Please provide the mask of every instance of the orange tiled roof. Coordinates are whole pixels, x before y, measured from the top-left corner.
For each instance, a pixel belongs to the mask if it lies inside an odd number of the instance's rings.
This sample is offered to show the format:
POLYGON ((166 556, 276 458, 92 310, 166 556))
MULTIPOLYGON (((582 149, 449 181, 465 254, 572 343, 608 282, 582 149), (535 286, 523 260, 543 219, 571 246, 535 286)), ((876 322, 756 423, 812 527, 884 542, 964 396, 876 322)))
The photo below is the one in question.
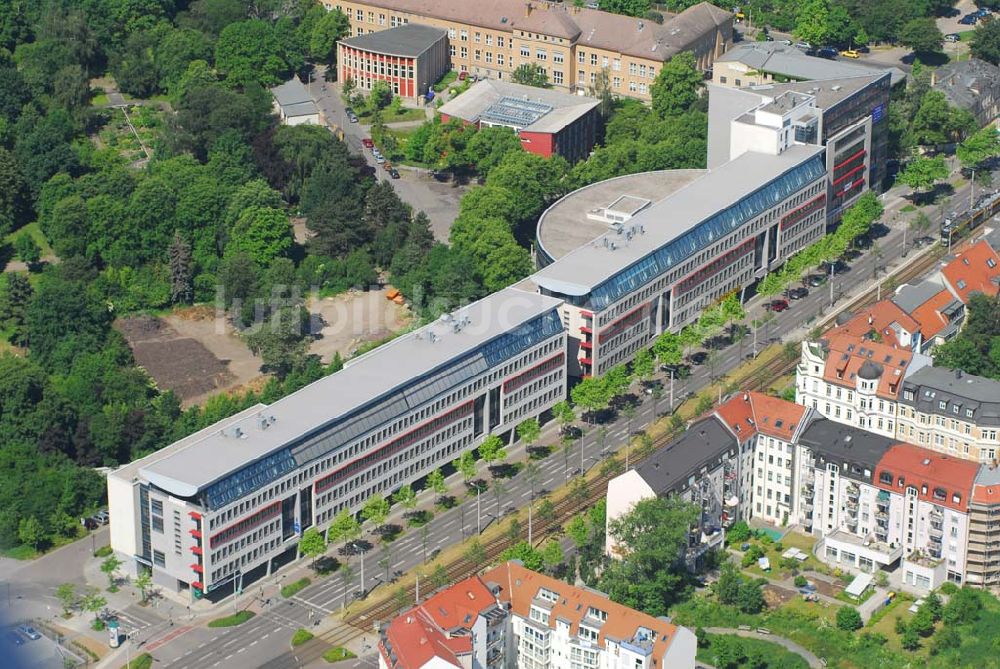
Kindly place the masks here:
POLYGON ((503 602, 509 602, 513 613, 524 618, 529 618, 531 604, 542 587, 558 594, 558 599, 551 606, 549 626, 554 629, 557 617, 570 623, 570 635, 575 636, 578 632, 580 621, 586 616, 589 606, 607 613, 607 620, 599 626, 598 646, 605 649, 608 637, 616 642, 632 640, 640 627, 650 630, 655 636, 653 643, 653 658, 663 658, 678 629, 675 625, 617 603, 591 590, 572 586, 564 582, 530 570, 515 562, 507 562, 494 568, 482 576, 485 581, 497 584, 500 588, 499 597, 503 602))
POLYGON ((385 631, 385 635, 392 652, 395 656, 395 664, 390 658, 384 643, 379 642, 379 649, 388 666, 403 669, 419 669, 432 659, 436 657, 460 669, 462 665, 458 655, 471 652, 471 638, 465 636, 464 643, 467 648, 461 653, 448 642, 459 640, 449 638, 419 611, 419 606, 392 619, 385 631))
POLYGON ((877 343, 854 336, 842 335, 824 336, 828 349, 824 371, 824 378, 827 382, 852 389, 857 389, 857 374, 867 362, 879 367, 882 371, 878 380, 876 395, 888 399, 898 399, 904 374, 913 354, 908 348, 900 348, 882 343, 877 343))
POLYGON ((947 289, 943 289, 914 310, 911 315, 919 324, 921 334, 925 340, 931 339, 948 324, 948 320, 938 311, 954 299, 952 295, 947 289))
POLYGON ((986 505, 1000 504, 1000 485, 986 484, 978 483, 973 487, 972 497, 972 501, 979 504, 988 504, 986 505))
POLYGON ((874 330, 880 333, 883 342, 890 345, 900 345, 895 330, 890 326, 895 323, 902 329, 912 334, 918 330, 919 323, 891 300, 885 299, 872 305, 852 317, 849 321, 830 330, 827 335, 845 334, 860 338, 874 330))
POLYGON ((421 608, 440 628, 447 631, 459 628, 470 628, 480 613, 496 604, 496 599, 480 578, 473 576, 437 593, 421 604, 421 608))
POLYGON ((887 450, 876 467, 875 483, 879 488, 901 494, 909 487, 916 488, 918 497, 922 500, 964 512, 968 509, 970 497, 979 468, 977 463, 943 454, 907 443, 899 443, 887 450), (883 483, 881 479, 883 471, 892 477, 892 484, 883 483), (943 492, 943 499, 935 496, 935 491, 943 492), (899 482, 901 476, 903 480, 902 486, 899 482))
POLYGON ((753 391, 739 394, 717 408, 716 413, 729 429, 737 434, 740 441, 753 436, 757 431, 789 442, 800 424, 806 409, 804 406, 762 393, 753 391))
POLYGON ((970 295, 974 292, 978 292, 991 296, 997 295, 1000 289, 993 281, 1000 276, 1000 257, 985 240, 980 240, 942 268, 942 273, 954 292, 964 303, 968 303, 970 295))

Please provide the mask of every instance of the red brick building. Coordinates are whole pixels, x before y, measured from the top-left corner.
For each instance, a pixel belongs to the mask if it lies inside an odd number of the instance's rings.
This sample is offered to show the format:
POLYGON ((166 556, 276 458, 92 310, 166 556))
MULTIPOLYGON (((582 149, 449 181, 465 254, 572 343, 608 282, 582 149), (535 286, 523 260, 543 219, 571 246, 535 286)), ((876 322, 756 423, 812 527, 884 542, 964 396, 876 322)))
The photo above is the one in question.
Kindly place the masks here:
POLYGON ((440 110, 443 121, 458 118, 481 127, 499 126, 512 128, 518 135, 525 150, 546 157, 557 154, 572 162, 587 158, 596 140, 599 101, 594 98, 496 80, 488 79, 476 84, 464 93, 445 104, 440 110))
POLYGON ((430 86, 450 69, 450 57, 448 51, 447 32, 442 29, 416 24, 407 24, 391 29, 357 36, 338 42, 338 72, 340 82, 351 78, 359 90, 369 91, 376 81, 386 81, 394 94, 406 98, 416 98, 427 93, 430 86))

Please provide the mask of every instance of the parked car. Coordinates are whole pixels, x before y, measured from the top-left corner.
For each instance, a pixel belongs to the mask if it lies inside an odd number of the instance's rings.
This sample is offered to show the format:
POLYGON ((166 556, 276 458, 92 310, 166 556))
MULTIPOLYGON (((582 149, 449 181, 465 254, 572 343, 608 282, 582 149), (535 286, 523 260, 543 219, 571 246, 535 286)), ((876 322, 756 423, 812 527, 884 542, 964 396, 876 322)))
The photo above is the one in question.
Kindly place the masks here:
POLYGON ((110 518, 109 514, 107 510, 102 510, 94 515, 93 518, 99 522, 100 524, 105 525, 109 523, 110 518))
POLYGON ((857 59, 860 58, 860 52, 854 49, 848 49, 839 52, 840 56, 853 59, 857 59))
POLYGON ((808 296, 809 292, 808 288, 802 287, 797 287, 789 290, 788 295, 789 299, 793 300, 797 300, 802 299, 808 296))
POLYGON ((387 161, 382 164, 383 169, 387 171, 387 172, 393 170, 394 168, 392 164, 387 161))
POLYGON ((815 288, 822 286, 826 283, 827 279, 825 275, 821 274, 815 274, 808 276, 807 281, 808 285, 815 288))
POLYGON ((400 177, 400 173, 394 168, 389 171, 389 173, 391 178, 394 179, 399 179, 400 177))
POLYGON ((918 238, 914 242, 914 246, 917 248, 922 248, 930 245, 934 243, 935 239, 929 236, 923 236, 918 238))
POLYGON ((459 73, 458 78, 459 81, 464 81, 468 76, 468 72, 463 71, 459 73))
POLYGON ((81 523, 83 527, 87 530, 94 530, 98 528, 100 524, 92 517, 88 517, 86 518, 81 518, 81 523))
POLYGON ((795 44, 796 48, 798 48, 807 51, 811 51, 813 47, 808 43, 806 42, 799 42, 795 44))
POLYGON ((960 24, 965 25, 975 25, 979 19, 978 15, 971 13, 962 17, 959 21, 960 24))
POLYGON ((784 40, 780 40, 779 43, 786 46, 792 46, 793 44, 791 40, 786 39, 784 40))
POLYGON ((832 269, 832 274, 837 275, 843 274, 849 272, 851 268, 842 259, 838 259, 832 262, 825 261, 819 265, 821 270, 822 268, 824 274, 830 274, 832 269))
POLYGON ((20 625, 16 630, 31 640, 37 640, 41 639, 41 634, 34 628, 30 625, 24 624, 26 625, 20 625))
POLYGON ((960 35, 956 33, 952 33, 945 35, 944 39, 948 42, 954 43, 960 41, 960 35))
POLYGON ((383 155, 379 154, 375 156, 376 162, 381 165, 382 164, 386 161, 385 157, 383 155))
POLYGON ((857 259, 862 255, 861 251, 854 249, 848 249, 841 255, 840 259, 845 262, 852 262, 857 259))
POLYGON ((789 308, 789 303, 785 300, 781 299, 773 300, 766 305, 766 308, 770 311, 776 312, 780 313, 789 308))
POLYGON ((25 644, 25 640, 23 636, 12 630, 8 630, 4 635, 6 640, 16 646, 21 646, 25 644))
POLYGON ((370 138, 362 138, 362 143, 363 147, 370 150, 374 148, 374 143, 372 139, 370 138))
POLYGON ((824 58, 831 59, 835 59, 838 54, 838 52, 835 48, 831 47, 821 47, 817 52, 817 56, 824 58))
POLYGON ((688 378, 692 372, 689 365, 684 364, 668 365, 664 364, 659 367, 660 371, 666 373, 669 377, 672 373, 674 380, 688 378))

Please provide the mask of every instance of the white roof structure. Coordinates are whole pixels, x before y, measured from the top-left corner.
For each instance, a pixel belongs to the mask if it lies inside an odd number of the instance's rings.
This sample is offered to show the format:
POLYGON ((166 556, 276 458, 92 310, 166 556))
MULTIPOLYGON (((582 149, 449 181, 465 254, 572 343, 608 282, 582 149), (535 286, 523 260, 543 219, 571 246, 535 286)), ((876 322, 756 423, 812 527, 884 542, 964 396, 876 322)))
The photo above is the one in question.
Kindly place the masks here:
POLYGON ((845 590, 845 593, 854 598, 859 598, 872 583, 873 581, 873 575, 866 573, 861 573, 849 584, 845 590))
POLYGON ((598 99, 493 79, 485 79, 472 86, 469 90, 454 98, 440 108, 439 113, 474 123, 479 122, 485 125, 499 125, 527 131, 554 134, 571 124, 599 104, 598 99))
MULTIPOLYGON (((824 151, 823 147, 812 145, 793 145, 779 155, 748 152, 709 171, 658 202, 640 211, 628 221, 627 227, 635 229, 636 234, 626 236, 613 230, 578 248, 532 275, 531 279, 535 284, 555 293, 573 296, 583 296, 620 272, 640 262, 674 240, 678 239, 715 215, 723 212, 753 193, 767 188, 769 184, 824 151)), ((821 176, 826 168, 818 164, 810 181, 821 176)), ((711 230, 708 236, 728 234, 732 230, 711 230)))
POLYGON ((209 485, 258 460, 270 472, 312 460, 340 444, 402 414, 451 387, 495 364, 492 355, 503 356, 503 351, 492 352, 486 345, 506 335, 519 336, 518 328, 552 312, 551 323, 546 321, 549 330, 562 328, 555 310, 560 300, 509 287, 445 316, 429 325, 402 336, 346 364, 345 369, 317 381, 269 405, 260 404, 179 441, 128 467, 137 467, 139 475, 156 486, 181 497, 192 497, 209 485), (331 439, 330 428, 336 423, 342 424, 331 439))
POLYGON ((271 89, 271 93, 282 110, 285 117, 291 118, 318 114, 318 108, 308 90, 297 77, 293 76, 291 79, 271 89))

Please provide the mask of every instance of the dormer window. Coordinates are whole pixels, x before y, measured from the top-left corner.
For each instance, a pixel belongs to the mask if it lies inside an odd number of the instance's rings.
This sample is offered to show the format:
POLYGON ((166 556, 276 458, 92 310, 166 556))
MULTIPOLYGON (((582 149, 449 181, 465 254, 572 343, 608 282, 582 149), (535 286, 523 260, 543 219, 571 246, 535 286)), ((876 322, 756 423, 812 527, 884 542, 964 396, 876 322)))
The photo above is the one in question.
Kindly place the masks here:
POLYGON ((959 279, 956 284, 958 289, 960 290, 964 290, 966 288, 967 284, 965 280, 959 279))
POLYGON ((942 488, 936 487, 933 492, 933 496, 935 500, 943 501, 947 499, 947 495, 946 491, 942 488))
POLYGON ((882 471, 879 476, 879 481, 884 484, 891 485, 893 481, 893 476, 890 472, 886 471, 882 471))

